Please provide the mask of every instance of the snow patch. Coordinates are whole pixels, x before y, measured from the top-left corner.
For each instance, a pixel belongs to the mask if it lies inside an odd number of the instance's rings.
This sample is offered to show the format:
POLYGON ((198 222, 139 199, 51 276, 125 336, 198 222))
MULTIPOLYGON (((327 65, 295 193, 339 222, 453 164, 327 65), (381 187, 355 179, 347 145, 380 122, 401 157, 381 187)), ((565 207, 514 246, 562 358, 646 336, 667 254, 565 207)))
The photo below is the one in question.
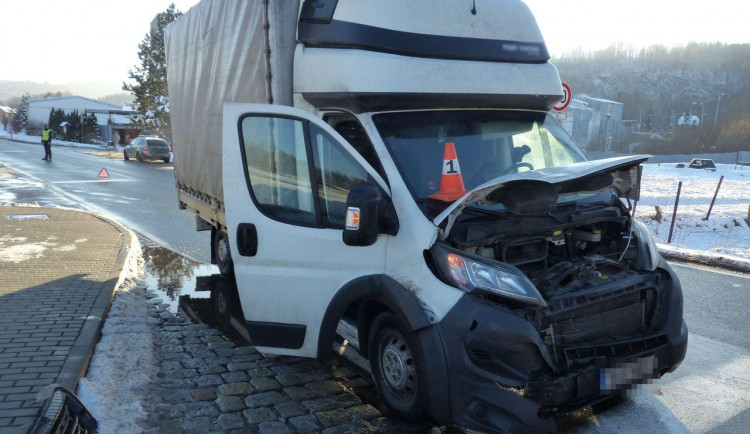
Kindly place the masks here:
POLYGON ((141 277, 142 255, 136 235, 131 233, 131 248, 111 307, 102 330, 102 337, 97 345, 86 376, 79 381, 77 392, 78 396, 97 420, 100 434, 128 432, 140 432, 147 415, 144 406, 144 387, 156 379, 158 368, 153 348, 154 343, 147 319, 147 309, 145 289, 137 285, 136 281, 141 277))
MULTIPOLYGON (((88 144, 58 140, 53 137, 52 144, 53 147, 57 146, 72 147, 94 149, 107 149, 112 147, 105 144, 104 145, 88 144)), ((12 140, 19 142, 29 143, 41 145, 41 136, 35 136, 19 133, 14 133, 12 136, 12 140)), ((10 139, 12 135, 8 132, 0 129, 0 138, 10 139)))
POLYGON ((62 252, 66 252, 76 250, 77 248, 78 247, 73 244, 69 245, 66 245, 54 248, 53 250, 55 251, 62 252))
POLYGON ((42 257, 44 252, 48 248, 40 244, 22 244, 0 248, 0 261, 18 263, 33 259, 36 259, 42 257))

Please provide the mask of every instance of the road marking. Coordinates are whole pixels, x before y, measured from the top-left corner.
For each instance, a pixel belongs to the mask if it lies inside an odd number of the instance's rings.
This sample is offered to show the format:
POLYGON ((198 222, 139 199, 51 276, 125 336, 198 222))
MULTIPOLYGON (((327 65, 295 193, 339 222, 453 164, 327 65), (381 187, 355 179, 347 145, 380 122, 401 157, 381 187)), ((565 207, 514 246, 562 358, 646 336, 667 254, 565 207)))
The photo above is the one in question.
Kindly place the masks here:
POLYGON ((689 268, 697 270, 711 272, 724 275, 741 278, 750 279, 750 276, 743 275, 739 272, 735 273, 724 271, 716 270, 711 268, 680 263, 676 262, 668 261, 671 266, 676 266, 685 268, 689 268))
POLYGON ((101 180, 90 180, 68 181, 64 181, 48 182, 51 184, 62 184, 85 183, 98 183, 121 182, 134 182, 134 179, 105 179, 101 180))
POLYGON ((30 151, 20 150, 2 150, 1 153, 27 153, 30 151))

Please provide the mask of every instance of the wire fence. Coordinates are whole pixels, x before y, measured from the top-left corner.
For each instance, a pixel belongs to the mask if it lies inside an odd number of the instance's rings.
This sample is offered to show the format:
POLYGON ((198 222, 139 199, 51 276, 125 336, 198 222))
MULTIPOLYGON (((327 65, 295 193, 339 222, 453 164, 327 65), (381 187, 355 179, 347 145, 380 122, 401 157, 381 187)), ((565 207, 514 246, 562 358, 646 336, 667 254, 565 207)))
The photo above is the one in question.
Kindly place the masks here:
POLYGON ((729 167, 721 167, 715 172, 708 172, 702 169, 677 169, 673 166, 666 168, 652 164, 653 168, 646 168, 642 182, 641 199, 636 205, 635 216, 649 227, 657 243, 670 248, 677 248, 722 255, 727 255, 750 260, 750 175, 750 170, 742 170, 729 167))

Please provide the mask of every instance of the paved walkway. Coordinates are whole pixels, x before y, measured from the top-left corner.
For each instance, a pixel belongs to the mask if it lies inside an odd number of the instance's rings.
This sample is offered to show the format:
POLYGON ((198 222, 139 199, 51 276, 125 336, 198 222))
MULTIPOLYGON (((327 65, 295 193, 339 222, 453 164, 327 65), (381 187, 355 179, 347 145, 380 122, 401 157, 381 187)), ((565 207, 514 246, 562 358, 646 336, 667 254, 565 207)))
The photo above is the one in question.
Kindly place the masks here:
POLYGON ((0 432, 28 432, 45 402, 37 400, 37 392, 48 384, 57 383, 73 390, 79 378, 85 371, 126 259, 130 242, 130 233, 117 224, 86 212, 36 207, 0 207, 0 432))

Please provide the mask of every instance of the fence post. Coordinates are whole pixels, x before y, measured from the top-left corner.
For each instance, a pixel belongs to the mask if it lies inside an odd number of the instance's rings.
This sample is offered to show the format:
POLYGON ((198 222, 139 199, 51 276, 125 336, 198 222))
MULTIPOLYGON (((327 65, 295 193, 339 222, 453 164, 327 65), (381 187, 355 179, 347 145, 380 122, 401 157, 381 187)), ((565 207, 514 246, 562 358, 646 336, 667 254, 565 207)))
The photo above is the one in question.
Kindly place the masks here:
POLYGON ((711 202, 706 217, 702 220, 706 221, 708 220, 715 202, 717 196, 723 180, 725 176, 721 175, 719 182, 716 189, 711 202))
POLYGON ((682 185, 682 181, 680 181, 678 185, 678 188, 676 196, 675 203, 672 216, 668 240, 667 244, 670 244, 672 239, 674 225, 678 207, 681 190, 682 185))

